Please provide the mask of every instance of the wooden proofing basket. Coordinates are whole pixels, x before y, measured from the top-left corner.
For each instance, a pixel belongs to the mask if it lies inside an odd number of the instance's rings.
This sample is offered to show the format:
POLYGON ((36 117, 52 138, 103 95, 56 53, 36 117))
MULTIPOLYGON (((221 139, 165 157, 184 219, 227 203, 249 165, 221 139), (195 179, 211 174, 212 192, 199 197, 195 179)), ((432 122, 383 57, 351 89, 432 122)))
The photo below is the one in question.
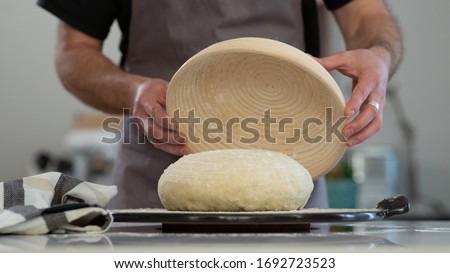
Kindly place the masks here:
POLYGON ((314 58, 291 46, 278 41, 261 38, 239 38, 216 43, 201 51, 190 59, 178 70, 170 81, 166 104, 168 114, 178 121, 179 131, 188 138, 187 145, 193 153, 207 150, 237 148, 256 148, 283 152, 300 162, 310 173, 314 180, 330 171, 342 157, 346 147, 345 138, 339 133, 346 121, 343 115, 345 101, 341 91, 333 78, 314 58))

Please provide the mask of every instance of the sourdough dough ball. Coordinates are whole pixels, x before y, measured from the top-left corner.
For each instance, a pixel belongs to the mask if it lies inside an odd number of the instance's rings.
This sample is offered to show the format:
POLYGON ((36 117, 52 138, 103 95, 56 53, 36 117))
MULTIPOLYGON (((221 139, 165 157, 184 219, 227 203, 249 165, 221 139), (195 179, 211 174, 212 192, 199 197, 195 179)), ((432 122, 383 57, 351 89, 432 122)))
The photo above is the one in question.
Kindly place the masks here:
POLYGON ((191 154, 183 157, 168 167, 160 178, 158 186, 158 192, 162 203, 167 210, 207 211, 269 211, 292 210, 303 208, 309 198, 313 188, 313 182, 309 173, 300 163, 283 153, 264 150, 244 149, 226 149, 209 151, 191 154))

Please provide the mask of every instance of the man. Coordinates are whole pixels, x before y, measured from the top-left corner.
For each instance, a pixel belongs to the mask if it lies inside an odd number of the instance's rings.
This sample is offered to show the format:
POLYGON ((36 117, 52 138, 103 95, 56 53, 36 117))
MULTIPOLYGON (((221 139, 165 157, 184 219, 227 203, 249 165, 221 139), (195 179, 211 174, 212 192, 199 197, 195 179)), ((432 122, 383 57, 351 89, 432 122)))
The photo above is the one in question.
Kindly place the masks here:
MULTIPOLYGON (((123 140, 112 177, 119 188, 119 193, 114 202, 114 208, 161 207, 156 188, 159 177, 168 165, 189 152, 180 140, 173 123, 169 121, 165 110, 165 96, 169 79, 183 63, 200 50, 218 41, 245 36, 256 36, 280 40, 318 57, 317 7, 314 0, 128 0, 39 0, 38 4, 60 18, 56 58, 57 72, 64 86, 79 99, 91 106, 108 113, 122 113, 124 109, 130 109, 132 118, 142 121, 151 119, 155 122, 150 126, 141 123, 143 130, 128 126, 131 117, 125 116, 123 140), (102 54, 102 45, 112 23, 116 18, 123 34, 120 46, 123 56, 119 67, 102 54), (154 136, 163 137, 167 142, 149 141, 154 136), (143 137, 142 131, 147 136, 145 144, 138 144, 143 137)), ((353 79, 354 88, 343 115, 355 118, 342 129, 350 147, 361 143, 376 133, 381 127, 387 82, 400 62, 402 47, 399 30, 382 0, 325 0, 325 4, 333 13, 345 39, 347 50, 328 57, 316 59, 328 70, 337 70, 353 79)), ((307 207, 327 207, 323 178, 315 183, 315 188, 307 207)))

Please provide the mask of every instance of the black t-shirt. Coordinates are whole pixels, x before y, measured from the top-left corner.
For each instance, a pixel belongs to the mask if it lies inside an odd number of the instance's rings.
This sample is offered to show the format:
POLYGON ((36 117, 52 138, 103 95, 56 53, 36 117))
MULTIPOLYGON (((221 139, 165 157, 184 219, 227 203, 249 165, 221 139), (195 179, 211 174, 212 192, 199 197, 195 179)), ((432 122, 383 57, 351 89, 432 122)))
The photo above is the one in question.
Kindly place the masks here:
MULTIPOLYGON (((132 14, 131 9, 131 0, 38 0, 38 5, 45 9, 63 21, 80 31, 92 37, 103 41, 107 36, 114 21, 117 20, 120 29, 122 33, 122 39, 120 45, 120 49, 123 55, 121 65, 123 65, 127 52, 129 29, 132 14)), ((319 39, 319 31, 317 9, 315 0, 302 0, 303 10, 304 29, 305 41, 305 51, 316 56, 320 56, 319 39)), ((352 0, 324 0, 326 7, 330 10, 336 10, 352 0)))

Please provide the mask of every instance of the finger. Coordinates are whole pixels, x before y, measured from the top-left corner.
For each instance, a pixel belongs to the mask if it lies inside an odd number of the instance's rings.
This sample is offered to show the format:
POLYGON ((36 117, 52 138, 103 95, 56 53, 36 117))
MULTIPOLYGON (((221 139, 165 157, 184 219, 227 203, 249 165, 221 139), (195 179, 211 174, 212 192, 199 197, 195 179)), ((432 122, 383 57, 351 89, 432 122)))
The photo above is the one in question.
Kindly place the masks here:
POLYGON ((151 79, 151 86, 156 90, 163 91, 164 95, 165 94, 168 88, 169 84, 167 81, 161 79, 157 79, 151 79))
POLYGON ((145 94, 149 94, 146 99, 142 100, 142 105, 145 111, 149 117, 153 118, 156 123, 163 127, 171 129, 175 129, 175 123, 173 119, 168 116, 164 108, 166 101, 166 95, 169 83, 160 79, 152 79, 143 87, 145 90, 145 94))
POLYGON ((344 126, 343 131, 344 136, 348 139, 362 130, 370 123, 378 117, 382 117, 382 109, 384 105, 384 97, 380 97, 377 93, 373 92, 368 96, 366 101, 361 105, 359 114, 350 122, 344 126), (378 103, 378 109, 373 105, 366 103, 370 100, 373 100, 378 103))
POLYGON ((134 123, 138 125, 140 131, 144 132, 144 134, 148 134, 150 128, 149 127, 149 123, 147 119, 141 118, 143 116, 138 113, 135 113, 131 119, 130 118, 130 123, 134 123))
POLYGON ((365 106, 356 117, 356 118, 344 126, 343 131, 344 136, 348 139, 349 139, 354 135, 358 133, 362 130, 377 117, 377 113, 374 108, 375 107, 369 107, 365 106))
MULTIPOLYGON (((364 102, 373 91, 374 91, 376 82, 371 79, 371 77, 366 75, 361 77, 353 82, 356 83, 351 96, 348 102, 344 111, 344 115, 348 117, 353 117, 361 107, 364 102)), ((378 101, 379 98, 372 98, 378 101)))
POLYGON ((167 105, 166 104, 166 97, 169 84, 165 81, 161 80, 154 80, 157 81, 157 85, 154 88, 154 94, 156 95, 157 101, 157 102, 163 106, 167 105))
POLYGON ((345 56, 345 53, 341 52, 336 53, 336 54, 320 58, 316 58, 314 57, 327 71, 331 71, 333 70, 340 69, 346 65, 347 64, 345 56))
POLYGON ((381 115, 378 116, 373 120, 362 130, 350 137, 347 144, 350 147, 356 145, 363 142, 371 137, 381 129, 382 119, 381 120, 381 115))
POLYGON ((355 60, 354 56, 351 55, 347 52, 340 52, 333 55, 327 57, 319 58, 321 59, 316 58, 321 65, 328 71, 337 70, 342 74, 352 79, 353 81, 353 86, 357 83, 360 76, 361 72, 357 65, 354 64, 355 60))
POLYGON ((167 128, 162 127, 157 124, 153 124, 149 133, 151 136, 153 140, 155 140, 160 143, 163 143, 175 145, 185 144, 186 143, 186 139, 182 134, 177 131, 174 131, 167 128))
POLYGON ((169 116, 160 104, 156 103, 155 103, 151 105, 150 104, 146 104, 145 103, 144 108, 147 113, 151 118, 154 123, 164 128, 167 128, 171 130, 176 130, 176 124, 174 119, 169 116))
POLYGON ((184 145, 173 145, 165 143, 154 143, 155 148, 159 149, 168 153, 175 155, 180 155, 178 156, 186 155, 190 153, 186 146, 184 145))

